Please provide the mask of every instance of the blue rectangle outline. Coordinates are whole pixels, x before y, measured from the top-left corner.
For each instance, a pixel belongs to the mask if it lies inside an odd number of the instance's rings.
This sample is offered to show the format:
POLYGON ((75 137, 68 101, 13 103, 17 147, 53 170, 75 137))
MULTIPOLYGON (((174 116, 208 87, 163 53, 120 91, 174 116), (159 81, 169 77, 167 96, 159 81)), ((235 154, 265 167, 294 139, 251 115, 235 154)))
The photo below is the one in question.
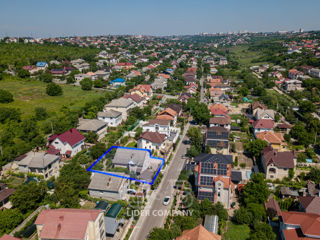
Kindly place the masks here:
POLYGON ((136 148, 128 147, 116 146, 112 146, 89 167, 85 170, 92 172, 103 174, 126 179, 136 181, 143 183, 152 185, 156 179, 162 168, 165 162, 165 159, 163 158, 153 157, 151 154, 151 150, 149 149, 136 148), (116 148, 124 149, 128 149, 135 150, 145 151, 149 152, 149 156, 154 159, 161 160, 162 162, 159 168, 152 181, 153 182, 148 182, 146 181, 133 178, 110 173, 105 172, 91 169, 101 160, 101 159, 113 149, 117 149, 116 148))

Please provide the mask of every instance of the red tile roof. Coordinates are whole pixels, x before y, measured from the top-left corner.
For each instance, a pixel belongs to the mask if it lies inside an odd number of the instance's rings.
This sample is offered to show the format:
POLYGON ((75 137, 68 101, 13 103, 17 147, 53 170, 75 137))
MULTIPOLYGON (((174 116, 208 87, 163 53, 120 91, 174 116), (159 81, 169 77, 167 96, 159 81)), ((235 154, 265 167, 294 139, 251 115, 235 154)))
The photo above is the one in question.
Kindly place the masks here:
POLYGON ((21 240, 21 238, 12 237, 12 236, 5 234, 1 237, 0 236, 0 240, 21 240))
POLYGON ((289 212, 282 211, 281 213, 283 221, 286 224, 295 225, 300 226, 301 230, 304 235, 310 235, 320 237, 320 215, 316 214, 312 214, 308 213, 291 211, 289 212))
POLYGON ((14 189, 10 189, 6 188, 7 189, 2 189, 4 190, 0 191, 0 202, 1 202, 11 196, 15 191, 14 189))
POLYGON ((99 210, 73 209, 54 209, 50 210, 43 210, 38 216, 35 222, 36 225, 43 225, 39 238, 44 239, 84 239, 86 233, 87 227, 89 221, 95 221, 100 213, 99 210))
POLYGON ((263 150, 261 151, 263 158, 263 162, 266 167, 272 163, 274 163, 277 167, 282 168, 294 168, 294 159, 296 156, 295 152, 294 151, 288 152, 279 152, 271 147, 270 145, 263 150))
POLYGON ((269 209, 273 209, 275 212, 276 210, 277 216, 281 216, 281 210, 278 203, 274 198, 272 194, 271 193, 268 199, 268 202, 264 203, 264 204, 266 211, 269 209))
POLYGON ((304 208, 306 213, 310 213, 319 214, 320 216, 320 197, 312 196, 302 196, 304 197, 299 197, 300 202, 303 207, 304 208))
POLYGON ((221 236, 218 235, 209 231, 202 226, 203 225, 198 225, 198 226, 192 229, 183 231, 182 235, 176 238, 176 240, 221 240, 221 236))
POLYGON ((142 133, 140 137, 142 139, 144 139, 150 141, 154 143, 161 144, 164 140, 166 136, 165 134, 161 134, 157 132, 151 132, 147 131, 147 132, 142 133))
POLYGON ((64 144, 65 142, 67 143, 71 146, 73 146, 81 141, 85 139, 86 138, 82 135, 80 133, 77 129, 74 128, 62 134, 57 134, 53 136, 50 137, 50 140, 53 141, 57 138, 61 140, 64 144))
POLYGON ((124 95, 124 98, 131 98, 134 102, 139 103, 145 99, 141 97, 137 94, 131 94, 127 93, 129 94, 124 95))
POLYGON ((272 129, 274 128, 274 121, 269 119, 262 119, 258 120, 253 123, 253 127, 255 128, 259 128, 272 129))
POLYGON ((210 109, 211 113, 213 110, 220 110, 226 113, 227 114, 229 112, 227 107, 225 105, 221 104, 215 104, 211 106, 210 109))

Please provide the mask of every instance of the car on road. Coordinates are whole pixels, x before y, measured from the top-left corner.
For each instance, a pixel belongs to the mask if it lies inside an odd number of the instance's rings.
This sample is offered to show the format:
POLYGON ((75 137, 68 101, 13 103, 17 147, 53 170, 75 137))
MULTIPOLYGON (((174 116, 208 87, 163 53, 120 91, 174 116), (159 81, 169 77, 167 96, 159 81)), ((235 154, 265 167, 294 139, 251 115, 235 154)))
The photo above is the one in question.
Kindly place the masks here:
POLYGON ((167 206, 169 204, 170 200, 170 196, 166 196, 163 201, 163 205, 167 206))

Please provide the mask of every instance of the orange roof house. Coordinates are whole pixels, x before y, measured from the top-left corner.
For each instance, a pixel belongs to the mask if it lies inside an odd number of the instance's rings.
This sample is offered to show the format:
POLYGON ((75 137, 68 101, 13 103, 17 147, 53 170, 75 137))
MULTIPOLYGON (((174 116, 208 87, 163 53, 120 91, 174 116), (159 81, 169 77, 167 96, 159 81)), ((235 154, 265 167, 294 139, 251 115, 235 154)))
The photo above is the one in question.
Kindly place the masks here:
POLYGON ((160 74, 159 72, 158 77, 162 77, 166 79, 169 79, 170 77, 170 75, 161 73, 160 74))
POLYGON ((172 109, 170 108, 166 108, 166 109, 162 111, 157 115, 156 119, 161 120, 165 120, 176 121, 178 113, 172 109))
POLYGON ((176 240, 221 240, 221 236, 220 236, 209 231, 201 225, 198 225, 198 226, 192 229, 183 231, 182 235, 176 238, 176 240))
POLYGON ((275 132, 271 131, 267 131, 265 132, 257 133, 256 136, 257 138, 265 141, 269 143, 273 148, 278 150, 282 150, 283 146, 287 145, 284 139, 282 134, 280 133, 275 132))
POLYGON ((227 107, 225 105, 221 104, 215 104, 211 106, 210 109, 211 112, 216 110, 220 110, 226 113, 227 114, 229 112, 227 107))

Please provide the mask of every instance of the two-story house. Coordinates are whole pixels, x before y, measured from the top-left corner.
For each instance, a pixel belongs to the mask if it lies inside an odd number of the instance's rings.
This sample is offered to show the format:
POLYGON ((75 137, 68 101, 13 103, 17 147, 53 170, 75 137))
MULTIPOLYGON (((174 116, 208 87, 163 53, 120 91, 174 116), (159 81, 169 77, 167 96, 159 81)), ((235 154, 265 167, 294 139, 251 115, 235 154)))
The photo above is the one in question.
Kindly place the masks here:
POLYGON ((214 117, 209 119, 211 120, 209 121, 210 127, 221 127, 225 128, 229 130, 231 129, 231 122, 230 118, 222 117, 214 117))
POLYGON ((111 109, 103 112, 98 112, 97 117, 99 120, 104 122, 108 125, 106 126, 115 127, 116 127, 121 124, 122 120, 122 113, 111 109))
POLYGON ((50 209, 41 211, 36 220, 35 223, 39 240, 59 240, 67 240, 71 239, 84 240, 106 240, 106 234, 104 220, 104 214, 102 211, 93 209, 67 209, 61 208, 59 209, 50 209))
POLYGON ((256 121, 252 123, 254 134, 256 137, 258 133, 269 131, 272 131, 274 127, 274 121, 270 119, 261 119, 256 121))
POLYGON ((213 154, 201 154, 195 158, 196 165, 195 170, 195 183, 197 190, 197 200, 203 200, 206 198, 214 203, 221 202, 226 208, 230 208, 232 193, 234 186, 231 180, 232 157, 231 155, 213 154))
POLYGON ((32 151, 22 156, 22 159, 18 162, 19 170, 20 172, 25 173, 29 173, 29 172, 37 174, 44 176, 45 180, 53 176, 57 177, 59 173, 59 165, 61 158, 59 155, 49 154, 45 152, 32 152, 32 151))
MULTIPOLYGON (((88 188, 89 195, 96 198, 101 198, 114 201, 117 200, 125 200, 126 195, 127 191, 129 188, 129 180, 125 178, 117 177, 110 175, 103 174, 99 173, 93 173, 91 177, 91 181, 88 188)), ((118 175, 123 176, 127 176, 123 173, 115 173, 118 175)))
POLYGON ((294 151, 282 152, 278 152, 280 151, 274 149, 270 146, 267 146, 266 148, 261 151, 261 161, 264 172, 266 175, 266 179, 277 179, 281 180, 285 177, 289 177, 289 170, 294 168, 296 164, 297 157, 295 152, 294 151))
POLYGON ((228 154, 229 152, 229 130, 223 127, 211 127, 207 129, 207 131, 205 139, 205 145, 210 147, 211 153, 214 154, 218 153, 223 154, 228 154))
POLYGON ((128 116, 128 111, 133 108, 135 107, 135 105, 132 99, 120 98, 119 99, 115 99, 113 100, 108 104, 104 106, 104 111, 112 110, 117 111, 122 113, 122 120, 126 121, 126 120, 128 116))
POLYGON ((73 128, 66 132, 61 134, 56 134, 49 137, 49 153, 54 153, 56 154, 55 150, 58 150, 59 153, 68 157, 71 157, 81 151, 84 144, 85 137, 82 135, 80 133, 77 129, 73 128))

